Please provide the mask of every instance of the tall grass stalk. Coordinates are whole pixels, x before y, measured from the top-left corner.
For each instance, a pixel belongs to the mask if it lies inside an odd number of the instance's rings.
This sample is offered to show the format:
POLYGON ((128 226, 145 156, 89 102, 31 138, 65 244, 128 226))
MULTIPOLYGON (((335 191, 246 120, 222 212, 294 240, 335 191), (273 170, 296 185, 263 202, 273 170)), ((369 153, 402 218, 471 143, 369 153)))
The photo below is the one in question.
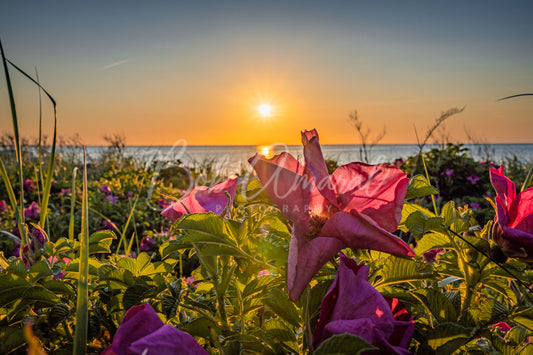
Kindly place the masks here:
MULTIPOLYGON (((130 247, 127 246, 125 240, 126 232, 133 215, 134 212, 141 193, 142 191, 142 185, 144 181, 144 177, 139 184, 140 188, 133 205, 131 209, 127 220, 123 228, 121 233, 121 237, 117 246, 116 253, 118 255, 120 251, 120 248, 122 245, 123 242, 125 251, 130 250, 131 244, 130 242, 130 247)), ((127 253, 124 255, 128 256, 129 254, 127 253)))
POLYGON ((74 167, 72 174, 71 200, 70 214, 69 227, 69 241, 71 244, 74 240, 75 215, 76 195, 76 183, 77 167, 74 167))
POLYGON ((57 106, 56 102, 50 94, 41 86, 39 82, 34 79, 29 75, 17 66, 10 61, 6 60, 7 62, 35 84, 47 95, 51 102, 53 106, 54 118, 54 123, 52 144, 50 153, 46 178, 43 188, 42 197, 42 202, 40 214, 40 226, 44 229, 47 212, 53 174, 53 170, 55 158, 56 143, 57 137, 57 106))
POLYGON ((86 150, 84 146, 83 151, 84 161, 83 182, 82 205, 82 226, 80 236, 79 265, 78 292, 77 296, 76 319, 73 353, 76 355, 85 355, 87 350, 88 318, 88 280, 89 258, 89 219, 88 212, 87 175, 86 150))
MULTIPOLYGON (((17 224, 21 238, 20 256, 22 259, 23 253, 23 247, 26 243, 27 240, 26 235, 26 230, 24 227, 24 200, 23 177, 23 167, 20 140, 18 126, 18 122, 14 97, 7 63, 8 61, 5 55, 1 41, 0 42, 0 52, 2 57, 2 61, 10 103, 14 135, 14 141, 16 153, 20 189, 19 200, 19 207, 13 192, 13 196, 10 195, 10 202, 12 207, 15 212, 17 220, 17 224)), ((13 190, 4 165, 2 161, 2 175, 6 188, 13 190)))

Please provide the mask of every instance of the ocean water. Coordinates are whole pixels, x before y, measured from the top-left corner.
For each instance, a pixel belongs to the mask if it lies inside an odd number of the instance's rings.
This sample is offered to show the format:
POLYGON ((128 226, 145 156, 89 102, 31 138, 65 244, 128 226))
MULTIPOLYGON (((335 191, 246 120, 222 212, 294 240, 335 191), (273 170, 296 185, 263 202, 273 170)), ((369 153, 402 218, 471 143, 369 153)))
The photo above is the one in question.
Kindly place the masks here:
MULTIPOLYGON (((146 164, 163 163, 167 162, 174 163, 180 162, 187 167, 195 166, 199 167, 206 163, 211 163, 215 170, 223 174, 230 175, 238 173, 243 169, 249 169, 248 159, 258 152, 267 155, 277 154, 283 151, 287 151, 302 161, 303 153, 301 145, 288 145, 279 144, 270 146, 238 145, 196 146, 177 145, 173 146, 127 146, 124 153, 146 164)), ((469 149, 468 154, 478 160, 485 160, 490 159, 498 163, 503 163, 505 159, 517 156, 522 162, 533 162, 533 144, 471 144, 465 146, 469 149)), ((369 155, 369 160, 372 164, 393 162, 397 158, 406 158, 418 153, 418 145, 410 144, 391 145, 385 144, 374 146, 369 155)), ((355 161, 361 161, 361 145, 322 145, 324 158, 336 160, 340 165, 355 161)), ((106 151, 107 147, 97 146, 89 146, 87 152, 89 157, 95 159, 101 154, 106 151)), ((428 144, 423 151, 427 151, 438 146, 428 144)))

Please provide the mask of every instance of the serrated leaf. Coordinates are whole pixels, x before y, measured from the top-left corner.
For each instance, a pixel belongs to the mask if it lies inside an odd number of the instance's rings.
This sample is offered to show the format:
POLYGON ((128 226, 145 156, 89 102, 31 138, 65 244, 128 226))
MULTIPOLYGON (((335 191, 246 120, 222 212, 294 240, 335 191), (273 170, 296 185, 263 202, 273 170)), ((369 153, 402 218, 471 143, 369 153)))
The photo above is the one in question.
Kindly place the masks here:
POLYGON ((405 199, 409 199, 427 196, 431 195, 438 194, 438 190, 434 187, 430 185, 425 177, 421 175, 417 175, 412 178, 409 182, 407 193, 405 199))
POLYGON ((405 223, 407 219, 412 213, 417 212, 417 211, 422 213, 428 217, 432 217, 436 216, 432 212, 425 208, 417 204, 411 203, 404 203, 404 205, 402 211, 402 216, 398 229, 403 231, 404 232, 408 232, 408 229, 405 223))
POLYGON ((192 335, 209 339, 211 335, 209 329, 213 329, 216 333, 220 334, 221 330, 215 323, 208 319, 204 317, 200 317, 192 320, 191 322, 181 324, 177 327, 181 330, 192 335))
POLYGON ((472 305, 468 310, 468 311, 477 324, 483 325, 496 323, 506 319, 510 312, 503 304, 496 300, 491 298, 486 298, 480 302, 472 305))
POLYGON ((0 329, 0 339, 3 339, 0 342, 0 353, 7 354, 14 350, 20 348, 26 344, 26 341, 21 328, 13 326, 2 326, 0 329))
POLYGON ((267 296, 263 298, 263 302, 270 308, 279 316, 287 321, 292 325, 296 327, 300 327, 300 321, 299 314, 294 304, 289 299, 288 295, 279 288, 273 288, 267 296))
POLYGON ((75 294, 74 290, 70 287, 68 283, 60 280, 47 280, 41 285, 50 291, 56 294, 63 295, 73 295, 75 294))
POLYGON ((23 278, 15 274, 7 274, 0 277, 0 305, 6 306, 13 301, 20 298, 25 291, 31 287, 31 284, 23 278))
POLYGON ((6 272, 9 274, 14 274, 19 276, 22 278, 26 278, 27 274, 27 269, 23 261, 19 258, 10 258, 9 263, 10 261, 10 265, 6 268, 6 272))
POLYGON ((37 262, 30 267, 29 272, 30 281, 34 283, 38 281, 43 278, 54 275, 53 274, 53 273, 48 264, 48 263, 43 260, 37 262))
POLYGON ((415 261, 411 259, 390 256, 385 261, 382 268, 378 274, 382 278, 373 286, 379 287, 402 282, 423 280, 428 278, 428 275, 421 274, 417 269, 415 261))
POLYGON ((427 233, 418 241, 415 250, 416 255, 421 255, 426 252, 433 249, 442 248, 452 248, 453 246, 450 241, 447 237, 439 233, 427 233))
POLYGON ((428 344, 432 349, 437 350, 437 354, 451 354, 460 347, 469 342, 472 338, 470 329, 455 323, 445 323, 437 325, 434 330, 429 333, 428 338, 428 344))
POLYGON ((518 326, 519 327, 514 327, 506 333, 504 340, 511 342, 514 346, 519 345, 521 345, 525 341, 527 336, 527 332, 526 329, 518 326))
POLYGON ((146 295, 151 288, 150 286, 143 284, 133 284, 126 289, 124 293, 122 301, 123 303, 124 309, 128 309, 133 306, 139 304, 146 296, 146 295))
POLYGON ((356 355, 361 354, 367 351, 376 350, 378 349, 369 343, 364 339, 352 334, 344 333, 346 334, 342 334, 334 335, 325 340, 314 352, 315 355, 356 355))
POLYGON ((161 255, 162 260, 163 260, 169 257, 178 258, 181 253, 182 255, 182 250, 189 249, 191 248, 190 245, 184 243, 180 243, 176 241, 169 241, 171 242, 166 242, 162 244, 159 248, 159 252, 161 255))
POLYGON ((56 304, 59 300, 56 294, 43 287, 39 286, 34 286, 25 290, 22 297, 27 304, 34 302, 39 302, 50 305, 56 304))
POLYGON ((419 300, 429 311, 433 315, 439 324, 440 323, 453 322, 457 320, 457 317, 455 308, 451 302, 444 294, 437 290, 426 288, 408 292, 419 300))

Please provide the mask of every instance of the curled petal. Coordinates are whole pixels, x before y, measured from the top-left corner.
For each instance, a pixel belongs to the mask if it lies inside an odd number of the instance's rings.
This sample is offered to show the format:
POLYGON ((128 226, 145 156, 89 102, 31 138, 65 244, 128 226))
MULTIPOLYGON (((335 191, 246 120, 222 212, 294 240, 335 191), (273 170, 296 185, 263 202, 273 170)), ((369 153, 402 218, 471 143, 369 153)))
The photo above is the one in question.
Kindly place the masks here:
POLYGON ((206 211, 215 212, 213 213, 221 214, 228 204, 228 198, 227 193, 229 194, 231 199, 229 202, 231 204, 233 203, 236 193, 238 183, 238 179, 228 179, 209 188, 205 190, 198 191, 196 194, 196 199, 201 207, 206 211))
POLYGON ((533 187, 519 193, 517 197, 513 200, 509 209, 509 216, 512 218, 509 222, 508 226, 514 228, 525 231, 531 231, 533 234, 533 187))
POLYGON ((325 237, 334 238, 340 240, 348 247, 358 249, 370 249, 397 255, 414 257, 416 255, 409 246, 399 238, 392 234, 381 228, 370 218, 353 210, 350 213, 346 212, 340 212, 333 215, 325 224, 320 233, 320 237, 325 237))
POLYGON ((502 226, 503 234, 501 235, 495 236, 495 240, 502 249, 507 257, 514 257, 526 262, 533 262, 533 233, 528 232, 505 226, 502 226))
POLYGON ((324 264, 336 255, 340 250, 344 248, 344 242, 333 238, 322 238, 318 237, 298 247, 298 242, 296 238, 291 238, 288 264, 287 279, 289 294, 289 298, 294 301, 298 300, 307 285, 324 264))
POLYGON ((186 195, 176 202, 173 203, 162 211, 161 215, 173 221, 175 221, 185 214, 192 213, 202 213, 208 211, 196 200, 196 194, 203 191, 209 188, 205 186, 197 186, 191 191, 186 195))
POLYGON ((395 231, 401 219, 402 209, 408 185, 408 176, 396 167, 384 164, 376 165, 375 166, 362 163, 351 163, 340 167, 333 173, 333 183, 336 189, 340 208, 345 211, 355 210, 370 217, 385 230, 391 232, 395 231))
POLYGON ((505 206, 509 208, 513 200, 516 196, 516 188, 514 183, 504 175, 503 166, 502 166, 497 169, 491 168, 490 171, 490 179, 498 197, 500 197, 505 206))
POLYGON ((164 325, 160 318, 150 305, 146 304, 131 307, 126 313, 122 320, 121 324, 114 336, 113 341, 112 350, 118 355, 127 355, 127 348, 135 341, 155 331, 164 325))
POLYGON ((152 354, 156 355, 160 354, 171 355, 185 355, 208 354, 196 341, 191 335, 179 330, 171 325, 164 325, 152 333, 132 343, 128 350, 128 355, 148 355, 152 354), (150 351, 146 352, 147 348, 150 351))
POLYGON ((291 154, 283 153, 271 159, 267 159, 260 155, 256 155, 249 160, 255 171, 266 192, 271 199, 277 206, 285 217, 294 222, 304 222, 309 220, 309 211, 310 195, 312 184, 303 176, 299 174, 304 172, 301 166, 291 154))
POLYGON ((302 132, 302 141, 306 167, 312 176, 316 187, 324 197, 331 204, 338 208, 336 196, 326 164, 320 147, 318 134, 316 130, 302 132))

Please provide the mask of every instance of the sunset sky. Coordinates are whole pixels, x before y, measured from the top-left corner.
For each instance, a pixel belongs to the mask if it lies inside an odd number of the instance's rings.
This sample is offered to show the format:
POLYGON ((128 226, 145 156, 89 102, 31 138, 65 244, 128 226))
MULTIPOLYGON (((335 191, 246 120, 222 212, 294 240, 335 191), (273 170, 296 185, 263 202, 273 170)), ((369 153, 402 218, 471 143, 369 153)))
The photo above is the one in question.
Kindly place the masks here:
MULTIPOLYGON (((8 58, 32 75, 38 69, 40 80, 57 101, 59 111, 58 134, 69 137, 78 132, 86 145, 104 144, 103 135, 124 134, 129 145, 170 145, 182 138, 192 145, 211 144, 298 144, 300 130, 317 128, 323 144, 360 143, 347 117, 355 108, 365 125, 377 134, 385 125, 387 133, 382 143, 415 143, 414 125, 422 134, 442 112, 450 108, 467 106, 464 112, 449 119, 445 128, 457 142, 467 142, 465 129, 478 139, 490 142, 516 142, 533 143, 533 95, 496 103, 497 98, 533 91, 533 1, 213 1, 186 2, 162 1, 93 1, 75 2, 55 0, 51 1, 4 1, 0 6, 0 37, 8 58), (262 103, 272 105, 272 112, 265 117, 257 110, 262 103)), ((11 69, 23 136, 36 137, 38 124, 38 90, 11 69)), ((0 77, 0 133, 12 132, 11 119, 3 71, 0 77)), ((46 102, 44 130, 51 134, 51 110, 46 102)))

